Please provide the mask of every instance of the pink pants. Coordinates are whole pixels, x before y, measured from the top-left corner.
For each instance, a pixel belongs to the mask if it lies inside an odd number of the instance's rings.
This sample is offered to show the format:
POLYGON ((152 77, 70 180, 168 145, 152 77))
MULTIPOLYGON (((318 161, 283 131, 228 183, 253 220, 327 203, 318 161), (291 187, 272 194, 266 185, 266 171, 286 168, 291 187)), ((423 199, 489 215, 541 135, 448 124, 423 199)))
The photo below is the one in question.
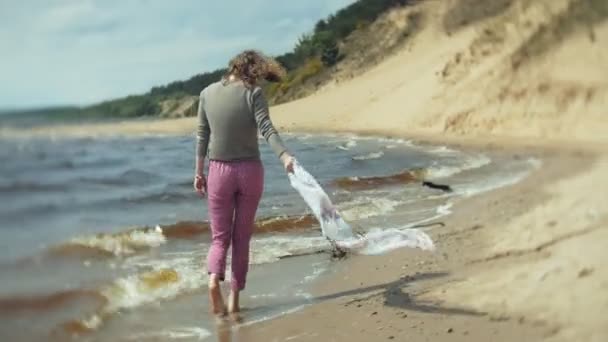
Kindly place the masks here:
POLYGON ((216 274, 223 281, 225 276, 226 260, 228 248, 232 244, 232 277, 231 288, 237 291, 244 290, 249 266, 249 246, 254 227, 256 212, 263 192, 264 182, 264 170, 261 161, 237 161, 231 162, 211 161, 209 166, 208 185, 208 206, 212 237, 212 241, 208 256, 207 265, 209 274, 216 274))

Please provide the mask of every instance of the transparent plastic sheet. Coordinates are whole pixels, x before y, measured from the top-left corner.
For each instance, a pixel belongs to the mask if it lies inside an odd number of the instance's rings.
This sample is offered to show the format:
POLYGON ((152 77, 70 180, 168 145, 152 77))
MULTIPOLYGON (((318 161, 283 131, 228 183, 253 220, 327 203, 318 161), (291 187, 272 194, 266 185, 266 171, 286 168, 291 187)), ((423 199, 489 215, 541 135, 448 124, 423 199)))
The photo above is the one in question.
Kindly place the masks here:
POLYGON ((338 247, 357 254, 374 255, 384 254, 399 248, 419 248, 425 250, 434 250, 434 245, 430 237, 422 231, 415 229, 373 229, 362 235, 355 234, 350 226, 342 217, 325 192, 313 176, 309 173, 296 161, 294 165, 294 172, 289 174, 289 179, 292 187, 297 190, 320 223, 323 235, 331 241, 338 247))

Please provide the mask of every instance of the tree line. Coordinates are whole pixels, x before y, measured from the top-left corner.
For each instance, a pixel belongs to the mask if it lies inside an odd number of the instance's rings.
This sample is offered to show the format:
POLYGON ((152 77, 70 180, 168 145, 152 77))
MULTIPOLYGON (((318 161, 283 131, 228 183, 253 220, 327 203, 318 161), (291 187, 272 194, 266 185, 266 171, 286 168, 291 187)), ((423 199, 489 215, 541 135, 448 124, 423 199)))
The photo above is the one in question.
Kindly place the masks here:
MULTIPOLYGON (((274 84, 266 89, 270 96, 271 102, 274 95, 279 95, 290 89, 295 89, 309 78, 319 74, 324 68, 333 66, 344 57, 341 53, 338 44, 354 31, 371 23, 383 13, 394 7, 407 5, 417 0, 359 0, 325 18, 318 21, 311 32, 302 35, 298 40, 293 50, 276 57, 277 61, 281 63, 288 71, 288 78, 279 84, 274 84)), ((166 85, 154 87, 147 93, 140 95, 133 95, 118 99, 106 101, 82 108, 67 108, 61 111, 63 117, 97 118, 108 117, 129 117, 152 116, 161 114, 161 101, 186 96, 197 96, 203 88, 218 80, 226 73, 226 69, 219 69, 214 71, 198 74, 186 80, 172 82, 166 85)), ((43 111, 39 113, 52 114, 52 111, 43 111)))
MULTIPOLYGON (((388 9, 409 4, 413 0, 358 0, 352 4, 317 22, 312 32, 304 34, 299 38, 293 50, 277 57, 276 60, 284 66, 288 72, 292 72, 304 66, 310 59, 319 58, 325 67, 335 65, 342 57, 337 44, 354 31, 372 22, 388 9)), ((149 94, 155 96, 169 96, 178 94, 191 95, 198 95, 203 88, 220 79, 227 69, 219 69, 214 71, 197 75, 185 81, 176 81, 166 85, 152 88, 149 94)))

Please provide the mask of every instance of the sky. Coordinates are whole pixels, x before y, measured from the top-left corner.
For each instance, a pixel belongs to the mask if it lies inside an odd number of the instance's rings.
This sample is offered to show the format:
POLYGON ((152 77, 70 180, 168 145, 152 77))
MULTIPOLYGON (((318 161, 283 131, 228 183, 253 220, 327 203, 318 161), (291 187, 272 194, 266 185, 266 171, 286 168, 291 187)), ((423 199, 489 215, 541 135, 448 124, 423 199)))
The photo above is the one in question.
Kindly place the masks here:
POLYGON ((144 93, 152 87, 187 78, 199 73, 224 67, 233 55, 244 49, 251 48, 259 49, 271 55, 277 55, 291 50, 300 35, 311 31, 318 20, 355 1, 353 0, 129 0, 0 0, 0 108, 24 108, 60 105, 84 105, 131 94, 144 93))

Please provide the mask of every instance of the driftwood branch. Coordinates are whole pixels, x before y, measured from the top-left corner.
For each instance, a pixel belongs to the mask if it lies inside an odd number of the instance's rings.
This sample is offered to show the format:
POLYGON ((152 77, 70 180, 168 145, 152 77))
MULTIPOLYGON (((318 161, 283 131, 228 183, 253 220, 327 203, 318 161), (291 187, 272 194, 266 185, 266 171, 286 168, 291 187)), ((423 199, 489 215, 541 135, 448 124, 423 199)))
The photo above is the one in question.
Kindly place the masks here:
POLYGON ((454 191, 453 190, 449 185, 439 184, 428 181, 425 181, 421 184, 425 187, 427 187, 433 189, 439 190, 450 193, 454 191))

